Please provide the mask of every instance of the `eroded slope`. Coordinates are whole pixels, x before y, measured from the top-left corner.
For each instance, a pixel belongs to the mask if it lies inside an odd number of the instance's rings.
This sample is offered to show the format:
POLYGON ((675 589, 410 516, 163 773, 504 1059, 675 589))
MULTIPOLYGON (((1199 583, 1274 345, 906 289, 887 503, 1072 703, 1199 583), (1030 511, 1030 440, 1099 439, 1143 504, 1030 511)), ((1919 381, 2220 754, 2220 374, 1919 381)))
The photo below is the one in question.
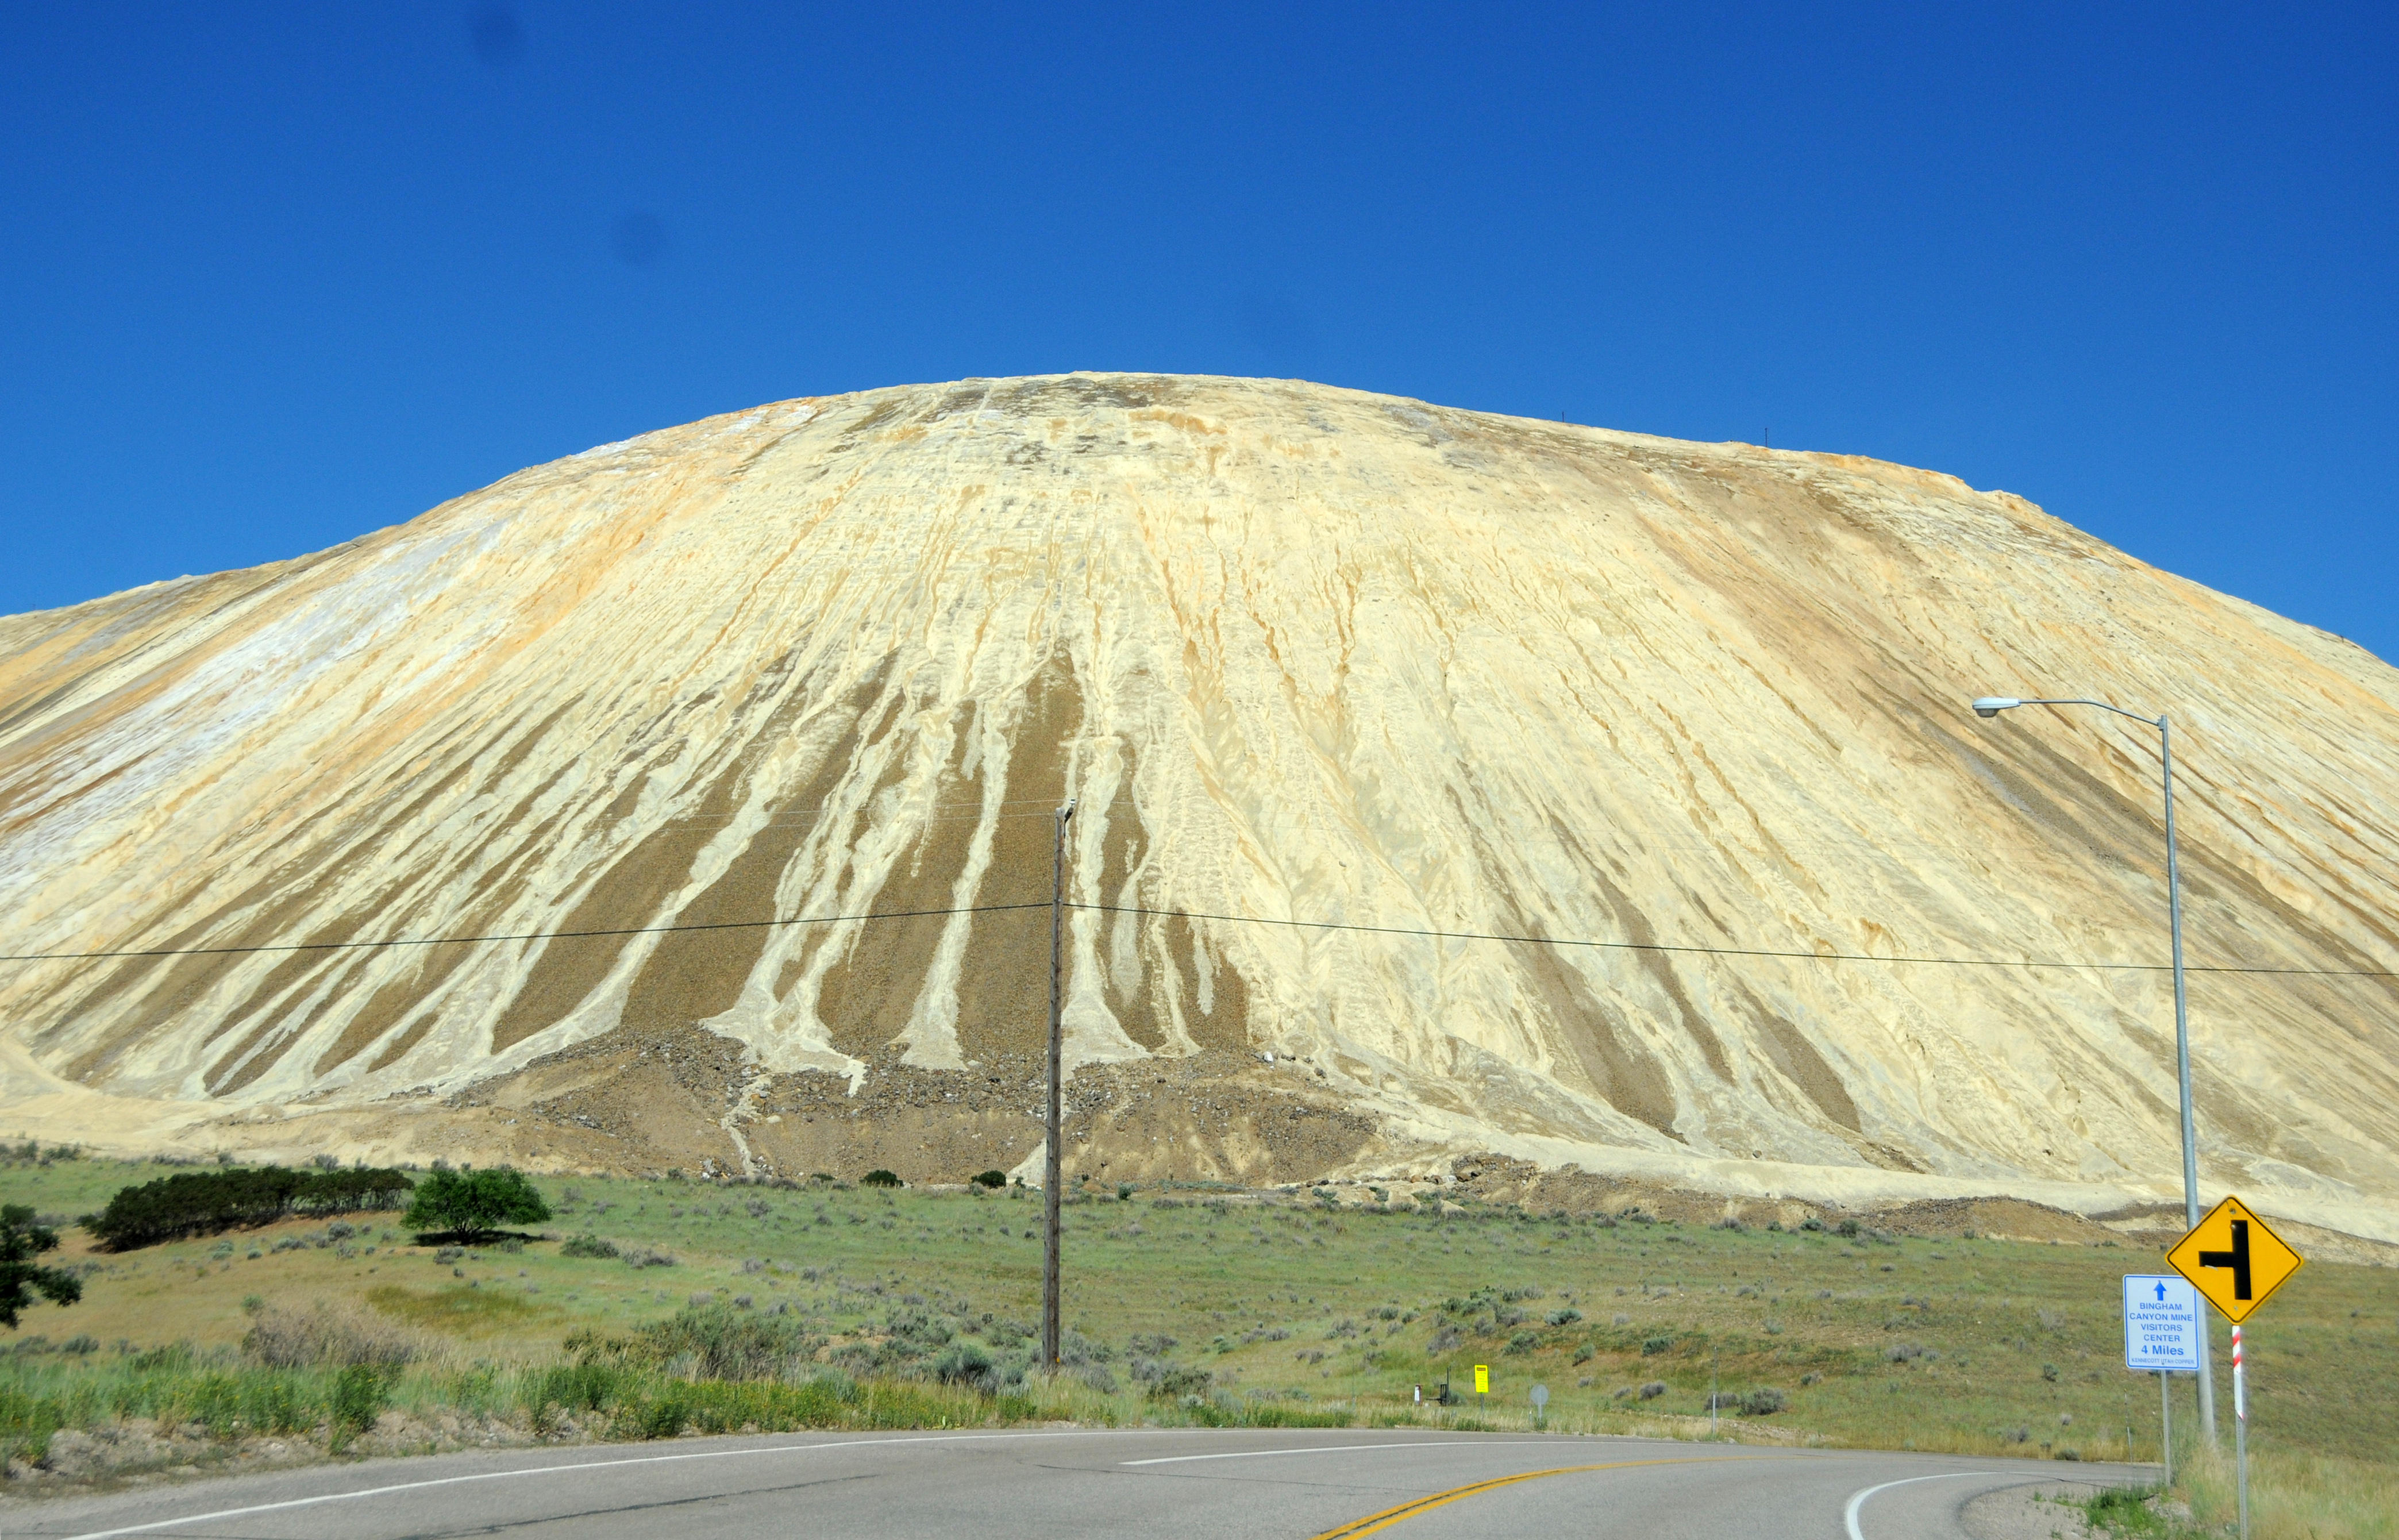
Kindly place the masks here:
MULTIPOLYGON (((2154 741, 2104 718, 2027 712, 1979 725, 1961 701, 1991 689, 2095 695, 2175 714, 2192 962, 2324 972, 2193 976, 2208 1177, 2367 1230, 2399 1223, 2392 1038, 2394 934, 2399 675, 2354 647, 2147 567, 2007 495, 1870 461, 1665 441, 1281 382, 1082 375, 883 390, 712 419, 543 466, 332 552, 0 622, 0 884, 10 952, 183 952, 11 965, 0 980, 19 1119, 95 1137, 229 1139, 224 1119, 350 1109, 373 1128, 620 1031, 717 1034, 773 1087, 896 1061, 965 1085, 1036 1046, 1045 1014, 1051 808, 1070 795, 1070 1056, 1087 1064, 1208 1053, 1304 1055, 1381 1131, 1354 1159, 1493 1147, 1550 1163, 1792 1191, 2150 1196, 2175 1188, 2170 1002, 2154 970, 1987 965, 2164 963, 2154 741), (368 950, 344 942, 500 938, 368 950)), ((766 1128, 766 1091, 720 1111, 727 1136, 766 1128)))

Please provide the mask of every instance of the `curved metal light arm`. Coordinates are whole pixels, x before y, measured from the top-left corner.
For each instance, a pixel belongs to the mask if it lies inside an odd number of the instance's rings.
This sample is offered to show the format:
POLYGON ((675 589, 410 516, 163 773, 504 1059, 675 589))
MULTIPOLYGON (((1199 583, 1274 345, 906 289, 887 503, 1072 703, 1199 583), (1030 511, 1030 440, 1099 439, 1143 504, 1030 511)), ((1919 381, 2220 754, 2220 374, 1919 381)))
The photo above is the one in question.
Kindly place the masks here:
POLYGON ((2014 700, 2013 705, 2084 705, 2115 713, 2154 727, 2164 728, 2163 718, 2150 718, 2103 701, 2082 698, 2050 699, 2026 697, 2014 700))
POLYGON ((2067 699, 2026 699, 2023 703, 2027 705, 2038 704, 2052 705, 2077 704, 2094 707, 2121 715, 2154 727, 2162 727, 2162 719, 2148 717, 2102 701, 2080 698, 2067 699))

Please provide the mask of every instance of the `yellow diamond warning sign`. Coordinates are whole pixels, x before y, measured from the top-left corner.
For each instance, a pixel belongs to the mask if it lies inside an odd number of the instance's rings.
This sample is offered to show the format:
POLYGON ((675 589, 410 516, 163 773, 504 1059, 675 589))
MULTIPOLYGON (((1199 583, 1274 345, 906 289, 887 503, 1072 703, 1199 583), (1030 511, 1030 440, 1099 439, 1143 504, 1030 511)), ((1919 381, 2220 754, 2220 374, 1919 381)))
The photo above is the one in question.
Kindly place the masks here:
POLYGON ((2299 1269, 2304 1260, 2235 1197, 2228 1196, 2166 1253, 2166 1260, 2234 1324, 2240 1323, 2299 1269))

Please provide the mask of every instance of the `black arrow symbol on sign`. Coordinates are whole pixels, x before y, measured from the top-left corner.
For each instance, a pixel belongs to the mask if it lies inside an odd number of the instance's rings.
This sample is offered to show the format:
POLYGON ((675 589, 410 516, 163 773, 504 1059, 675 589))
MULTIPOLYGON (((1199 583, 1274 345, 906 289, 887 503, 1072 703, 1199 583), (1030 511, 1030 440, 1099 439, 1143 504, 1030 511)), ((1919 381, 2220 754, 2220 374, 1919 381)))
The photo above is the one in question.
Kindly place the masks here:
POLYGON ((2232 1243, 2230 1250, 2202 1250, 2197 1258, 2202 1268, 2228 1268, 2233 1273, 2235 1299, 2244 1301, 2251 1299, 2251 1272, 2248 1222, 2235 1218, 2230 1222, 2232 1233, 2232 1243))

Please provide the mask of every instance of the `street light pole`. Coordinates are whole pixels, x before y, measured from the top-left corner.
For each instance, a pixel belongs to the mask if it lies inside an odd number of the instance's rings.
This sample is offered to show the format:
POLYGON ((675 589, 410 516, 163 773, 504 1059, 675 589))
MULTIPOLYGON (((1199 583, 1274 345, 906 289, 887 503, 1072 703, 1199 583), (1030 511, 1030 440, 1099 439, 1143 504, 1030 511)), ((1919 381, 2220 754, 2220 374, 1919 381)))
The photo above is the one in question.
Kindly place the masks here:
MULTIPOLYGON (((2170 723, 2165 713, 2152 719, 2101 701, 2086 699, 2043 699, 1988 696, 1972 703, 1978 717, 1992 720, 2004 710, 2028 705, 2093 707, 2155 727, 2161 735, 2162 779, 2182 1161, 2188 1229, 2197 1228, 2201 1216, 2198 1184, 2176 835, 2174 805, 2170 723)), ((2208 1323, 2203 1306, 2197 1320, 2199 1345, 2198 1398, 2202 1424, 2211 1447, 2216 1439, 2208 1323)))
POLYGON ((1077 804, 1071 798, 1055 813, 1047 1060, 1047 1107, 1044 1192, 1044 1252, 1042 1336, 1042 1365, 1045 1375, 1055 1374, 1062 1350, 1061 1312, 1061 1234, 1063 1114, 1062 1074, 1062 1012, 1064 875, 1067 828, 1077 804))

